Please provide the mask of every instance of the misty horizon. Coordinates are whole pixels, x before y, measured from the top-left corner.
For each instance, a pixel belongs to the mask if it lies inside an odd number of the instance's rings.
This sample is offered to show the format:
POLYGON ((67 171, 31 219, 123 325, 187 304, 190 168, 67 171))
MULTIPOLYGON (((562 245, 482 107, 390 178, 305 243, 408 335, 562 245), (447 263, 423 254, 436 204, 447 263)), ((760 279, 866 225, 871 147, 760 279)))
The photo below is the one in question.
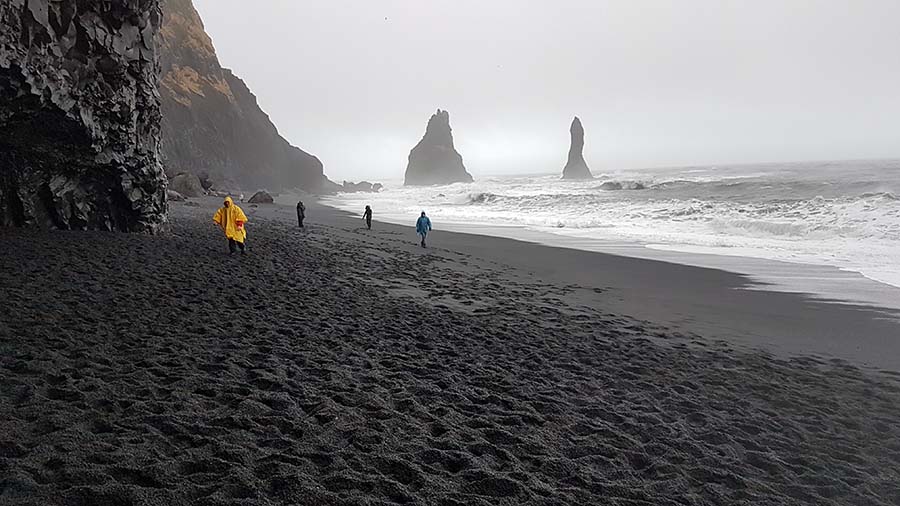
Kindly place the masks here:
POLYGON ((900 158, 900 131, 892 123, 900 113, 900 70, 894 62, 893 48, 900 47, 900 35, 889 23, 900 15, 900 4, 884 1, 859 2, 850 7, 838 2, 763 2, 746 6, 699 1, 687 9, 669 3, 575 2, 521 6, 512 1, 412 4, 400 1, 370 3, 266 1, 254 6, 256 16, 248 18, 245 4, 232 0, 198 0, 196 4, 223 64, 245 79, 285 139, 321 158, 331 179, 402 179, 410 149, 422 138, 429 117, 438 107, 449 111, 456 146, 473 176, 559 173, 565 164, 572 116, 580 116, 585 128, 585 159, 595 174, 629 168, 724 165, 829 160, 900 158))

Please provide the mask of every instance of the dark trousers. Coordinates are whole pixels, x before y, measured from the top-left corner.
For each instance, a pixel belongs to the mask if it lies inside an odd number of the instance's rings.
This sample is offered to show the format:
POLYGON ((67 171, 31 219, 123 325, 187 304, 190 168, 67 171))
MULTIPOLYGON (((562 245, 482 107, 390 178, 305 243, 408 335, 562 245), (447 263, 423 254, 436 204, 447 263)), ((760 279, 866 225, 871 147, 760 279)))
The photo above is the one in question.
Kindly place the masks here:
POLYGON ((229 249, 230 253, 234 253, 238 247, 243 254, 245 251, 245 247, 244 243, 235 241, 234 239, 229 239, 229 249))
POLYGON ((302 228, 304 227, 304 223, 305 215, 298 212, 298 223, 300 228, 302 228))
POLYGON ((370 217, 367 217, 366 220, 367 227, 370 231, 371 230, 371 226, 372 220, 370 217))

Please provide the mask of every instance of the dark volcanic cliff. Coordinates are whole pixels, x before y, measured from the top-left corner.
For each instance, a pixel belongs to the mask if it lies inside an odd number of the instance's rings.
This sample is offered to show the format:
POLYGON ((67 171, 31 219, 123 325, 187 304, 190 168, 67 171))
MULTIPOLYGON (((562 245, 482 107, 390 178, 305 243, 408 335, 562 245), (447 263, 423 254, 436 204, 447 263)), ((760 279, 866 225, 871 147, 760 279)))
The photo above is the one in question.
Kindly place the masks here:
POLYGON ((567 163, 563 171, 562 179, 590 179, 593 177, 589 169, 583 156, 584 140, 584 130, 579 118, 575 117, 570 127, 571 143, 567 163))
POLYGON ((167 172, 172 175, 182 172, 191 172, 200 175, 208 174, 211 180, 222 186, 237 186, 248 189, 263 187, 273 189, 300 187, 309 190, 319 190, 325 182, 322 164, 317 158, 289 144, 279 133, 268 117, 260 108, 255 97, 244 82, 230 71, 221 67, 209 36, 205 33, 201 18, 190 0, 162 0, 164 22, 159 36, 162 70, 160 85, 163 115, 162 130, 162 153, 167 172))
POLYGON ((464 167, 461 155, 455 149, 449 119, 449 113, 439 109, 429 120, 424 137, 411 151, 408 160, 408 164, 405 175, 405 185, 422 185, 449 184, 457 182, 470 182, 474 180, 464 167))
POLYGON ((160 21, 159 0, 3 0, 0 4, 0 226, 25 226, 155 232, 166 222, 165 179, 159 159, 160 117, 157 89, 157 61, 154 40, 160 21))

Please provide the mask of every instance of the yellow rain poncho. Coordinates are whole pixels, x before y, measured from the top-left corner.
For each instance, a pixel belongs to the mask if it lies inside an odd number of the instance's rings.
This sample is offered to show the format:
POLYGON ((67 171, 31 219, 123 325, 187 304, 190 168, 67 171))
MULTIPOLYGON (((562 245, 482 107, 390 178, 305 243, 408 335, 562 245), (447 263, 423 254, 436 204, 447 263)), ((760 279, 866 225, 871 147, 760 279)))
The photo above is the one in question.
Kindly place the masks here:
POLYGON ((218 209, 212 220, 221 227, 228 239, 232 239, 240 243, 244 242, 246 238, 246 231, 244 226, 248 220, 241 208, 235 205, 231 197, 226 197, 225 201, 228 205, 218 209))

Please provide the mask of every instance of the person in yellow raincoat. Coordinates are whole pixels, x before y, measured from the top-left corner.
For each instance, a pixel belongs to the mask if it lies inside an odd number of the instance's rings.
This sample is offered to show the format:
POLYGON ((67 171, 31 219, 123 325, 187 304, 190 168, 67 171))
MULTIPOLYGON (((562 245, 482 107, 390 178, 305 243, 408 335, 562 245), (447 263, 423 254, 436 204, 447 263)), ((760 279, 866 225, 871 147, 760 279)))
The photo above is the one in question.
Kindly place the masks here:
POLYGON ((243 256, 246 252, 244 243, 246 238, 246 231, 244 226, 248 220, 242 209, 235 205, 231 197, 225 197, 223 207, 218 209, 213 218, 213 221, 222 228, 229 243, 230 254, 234 254, 237 248, 239 248, 243 256))

